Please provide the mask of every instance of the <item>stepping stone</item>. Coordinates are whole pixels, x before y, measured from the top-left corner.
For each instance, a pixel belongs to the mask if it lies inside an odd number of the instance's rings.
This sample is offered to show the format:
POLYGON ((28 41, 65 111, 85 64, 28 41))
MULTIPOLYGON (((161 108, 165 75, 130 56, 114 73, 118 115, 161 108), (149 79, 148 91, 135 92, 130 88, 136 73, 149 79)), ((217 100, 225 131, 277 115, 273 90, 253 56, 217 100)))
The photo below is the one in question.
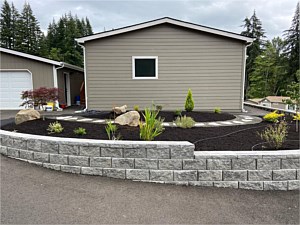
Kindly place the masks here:
POLYGON ((73 117, 64 119, 65 120, 77 120, 79 118, 75 117, 73 117))
POLYGON ((244 116, 245 119, 253 120, 255 118, 248 116, 244 116))
POLYGON ((85 118, 83 119, 76 120, 79 122, 90 121, 94 120, 93 119, 85 118))
POLYGON ((104 123, 106 121, 104 120, 95 120, 91 122, 95 123, 104 123))
POLYGON ((195 127, 199 127, 204 126, 206 125, 203 123, 197 123, 196 122, 195 127))
POLYGON ((223 122, 218 122, 220 123, 228 125, 232 125, 232 122, 226 121, 221 121, 223 122))
POLYGON ((171 126, 170 125, 170 123, 167 123, 165 122, 161 124, 164 126, 167 127, 171 126))
POLYGON ((242 121, 247 122, 252 122, 252 120, 246 119, 242 119, 242 121))
POLYGON ((208 125, 215 126, 219 126, 221 125, 215 122, 211 122, 209 123, 208 124, 208 125))
POLYGON ((232 121, 233 123, 240 124, 244 124, 244 122, 238 121, 232 121))
POLYGON ((68 119, 66 118, 71 118, 73 116, 63 116, 59 117, 56 117, 56 119, 61 120, 68 119))

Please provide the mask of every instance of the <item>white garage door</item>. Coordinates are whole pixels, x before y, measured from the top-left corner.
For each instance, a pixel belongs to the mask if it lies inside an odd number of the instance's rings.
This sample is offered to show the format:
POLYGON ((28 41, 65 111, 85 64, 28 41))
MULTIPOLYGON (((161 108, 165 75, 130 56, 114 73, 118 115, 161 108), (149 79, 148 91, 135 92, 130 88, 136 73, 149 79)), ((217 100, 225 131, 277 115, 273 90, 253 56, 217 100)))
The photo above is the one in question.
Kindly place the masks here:
POLYGON ((20 104, 22 103, 21 96, 21 92, 25 90, 31 89, 33 88, 31 75, 29 72, 25 71, 0 71, 0 109, 21 109, 20 104))

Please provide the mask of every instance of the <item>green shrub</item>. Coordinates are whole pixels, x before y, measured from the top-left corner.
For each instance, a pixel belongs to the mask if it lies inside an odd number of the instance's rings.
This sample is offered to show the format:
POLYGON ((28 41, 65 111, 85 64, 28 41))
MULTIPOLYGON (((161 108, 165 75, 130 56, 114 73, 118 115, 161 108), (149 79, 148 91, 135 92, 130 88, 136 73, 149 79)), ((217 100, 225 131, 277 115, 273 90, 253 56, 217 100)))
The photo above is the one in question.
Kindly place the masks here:
POLYGON ((285 141, 288 133, 287 128, 287 123, 284 121, 279 122, 281 123, 276 124, 273 126, 268 126, 265 130, 260 133, 258 133, 260 137, 263 141, 267 142, 271 148, 280 149, 285 141))
POLYGON ((221 109, 217 107, 214 109, 214 113, 219 114, 221 113, 221 109))
POLYGON ((174 121, 177 127, 186 128, 191 128, 195 125, 195 121, 192 119, 194 118, 188 117, 185 115, 184 116, 178 117, 177 117, 175 121, 174 121))
POLYGON ((107 135, 109 140, 117 140, 121 139, 121 138, 120 134, 116 135, 117 129, 117 125, 113 124, 110 120, 108 121, 107 122, 107 126, 105 128, 107 135))
POLYGON ((181 109, 177 109, 174 111, 174 115, 177 116, 177 117, 182 115, 182 110, 181 109))
POLYGON ((140 129, 140 139, 148 141, 152 141, 156 137, 162 133, 164 129, 162 124, 163 122, 164 121, 160 118, 156 119, 157 116, 159 112, 154 110, 151 110, 147 108, 145 110, 145 114, 143 114, 144 119, 145 121, 143 124, 141 121, 139 125, 140 129))
POLYGON ((50 123, 48 126, 47 132, 48 130, 49 132, 49 134, 56 133, 61 133, 63 130, 64 129, 61 124, 57 121, 56 122, 50 123))
POLYGON ((73 130, 74 134, 79 135, 86 135, 86 129, 81 127, 77 127, 79 128, 76 128, 73 130))
POLYGON ((138 112, 139 112, 139 105, 134 105, 134 110, 138 112))
POLYGON ((192 93, 191 89, 188 89, 188 93, 186 99, 185 106, 185 110, 188 112, 193 111, 194 107, 194 101, 192 95, 192 93))
POLYGON ((265 121, 274 123, 278 122, 278 120, 279 118, 284 116, 284 114, 281 114, 277 113, 277 110, 274 110, 276 111, 266 114, 263 118, 265 121))

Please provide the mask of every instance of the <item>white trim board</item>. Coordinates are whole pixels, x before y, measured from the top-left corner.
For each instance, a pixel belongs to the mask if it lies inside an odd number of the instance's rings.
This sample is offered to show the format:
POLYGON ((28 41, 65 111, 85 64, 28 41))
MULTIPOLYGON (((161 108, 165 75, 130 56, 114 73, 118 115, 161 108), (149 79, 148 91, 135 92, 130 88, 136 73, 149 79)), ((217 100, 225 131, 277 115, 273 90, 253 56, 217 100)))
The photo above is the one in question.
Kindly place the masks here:
POLYGON ((84 43, 84 42, 115 35, 128 32, 137 30, 149 27, 166 23, 175 25, 191 29, 205 32, 222 36, 250 43, 254 41, 255 39, 238 34, 213 28, 208 27, 179 20, 167 17, 166 17, 134 25, 121 28, 109 31, 107 31, 92 35, 75 39, 78 43, 84 43))

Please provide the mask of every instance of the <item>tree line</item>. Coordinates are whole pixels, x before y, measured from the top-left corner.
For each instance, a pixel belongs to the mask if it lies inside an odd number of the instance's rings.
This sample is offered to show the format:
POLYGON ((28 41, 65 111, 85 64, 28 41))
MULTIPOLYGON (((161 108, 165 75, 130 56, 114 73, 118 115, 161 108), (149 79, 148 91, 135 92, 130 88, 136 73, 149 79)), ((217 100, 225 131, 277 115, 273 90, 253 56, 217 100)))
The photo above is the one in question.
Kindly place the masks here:
POLYGON ((33 12, 29 3, 26 1, 20 14, 13 3, 10 4, 5 0, 1 8, 0 27, 1 31, 0 42, 1 47, 10 49, 59 61, 62 61, 79 66, 83 67, 83 49, 76 43, 75 38, 93 34, 92 27, 88 18, 79 19, 76 14, 74 17, 71 12, 62 16, 57 22, 54 20, 49 24, 46 35, 42 32, 38 21, 33 12))

